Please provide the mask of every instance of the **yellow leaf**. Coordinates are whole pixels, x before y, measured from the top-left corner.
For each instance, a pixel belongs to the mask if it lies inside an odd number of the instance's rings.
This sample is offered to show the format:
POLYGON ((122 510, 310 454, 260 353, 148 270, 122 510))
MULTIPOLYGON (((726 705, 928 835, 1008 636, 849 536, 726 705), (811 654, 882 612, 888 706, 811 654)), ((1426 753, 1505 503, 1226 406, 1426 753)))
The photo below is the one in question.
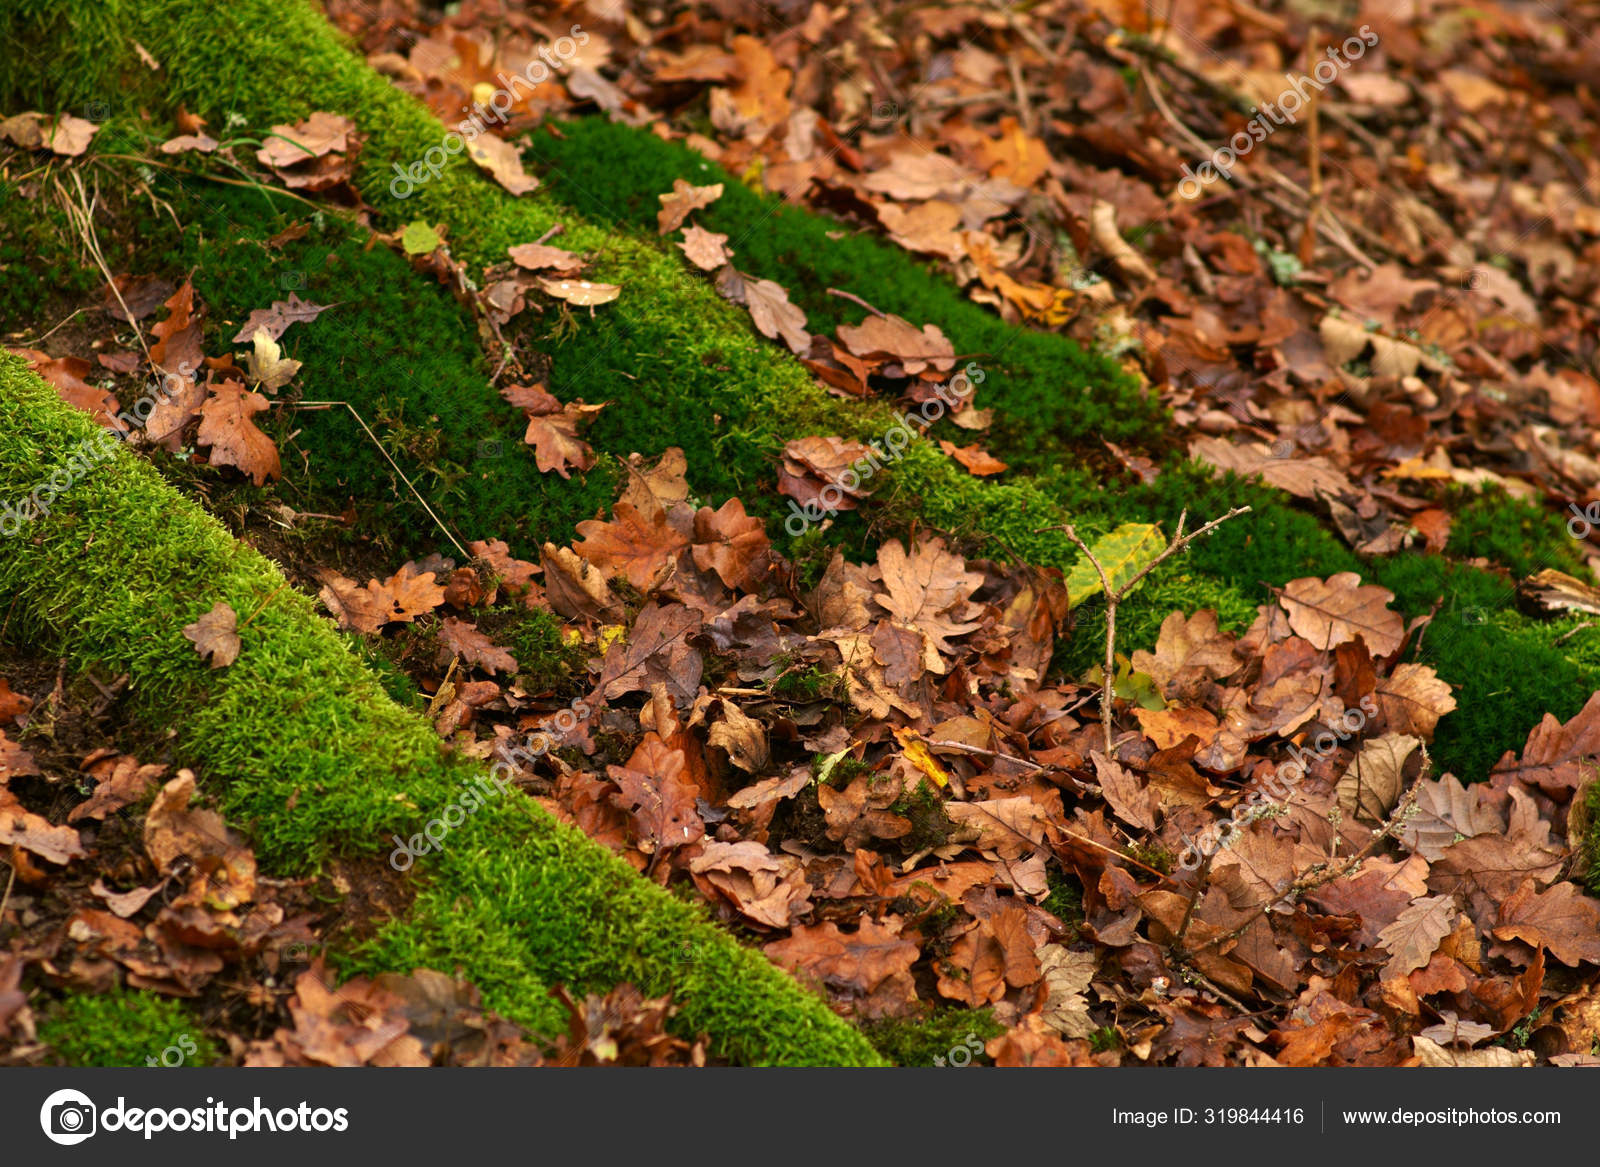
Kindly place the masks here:
POLYGON ((905 758, 921 771, 938 786, 942 788, 949 784, 949 774, 933 755, 913 730, 896 728, 893 735, 902 747, 905 758))

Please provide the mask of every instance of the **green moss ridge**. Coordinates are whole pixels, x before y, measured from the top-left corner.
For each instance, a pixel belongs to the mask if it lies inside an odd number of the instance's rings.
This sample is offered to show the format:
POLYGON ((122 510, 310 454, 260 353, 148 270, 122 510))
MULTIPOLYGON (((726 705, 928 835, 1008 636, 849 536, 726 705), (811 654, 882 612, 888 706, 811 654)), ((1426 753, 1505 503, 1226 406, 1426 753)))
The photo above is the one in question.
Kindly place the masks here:
MULTIPOLYGON (((305 870, 334 854, 382 854, 460 797, 481 770, 447 753, 423 719, 396 706, 327 621, 262 556, 238 544, 196 505, 184 499, 150 467, 120 449, 56 499, 51 512, 0 543, 0 591, 13 598, 13 630, 48 642, 80 667, 130 675, 137 715, 183 728, 183 760, 197 768, 231 820, 249 829, 264 864, 277 871, 305 870), (238 661, 224 670, 209 670, 180 630, 221 599, 249 619, 238 661)), ((684 1033, 709 1032, 715 1054, 751 1064, 870 1064, 877 1060, 866 1040, 784 973, 707 921, 702 911, 637 876, 624 862, 518 794, 490 799, 447 836, 444 847, 416 862, 420 894, 409 918, 388 924, 352 967, 409 971, 419 963, 461 972, 481 986, 491 1007, 543 1033, 557 1032, 564 1022, 546 987, 559 980, 581 990, 606 990, 621 982, 672 987, 684 1006, 677 1023, 684 1033)), ((73 449, 103 432, 12 357, 0 357, 0 500, 16 500, 64 466, 73 449)))
POLYGON ((658 195, 672 191, 675 178, 699 185, 721 181, 724 193, 709 207, 695 212, 696 223, 729 236, 739 270, 782 283, 815 329, 830 333, 842 324, 858 324, 868 313, 856 303, 827 293, 830 287, 849 292, 914 324, 937 323, 960 354, 975 361, 987 373, 978 404, 998 410, 993 428, 985 437, 1017 470, 1038 471, 1056 463, 1064 450, 1096 443, 1100 437, 1143 445, 1158 442, 1165 422, 1165 409, 1109 358, 1086 351, 1063 335, 1008 324, 897 245, 751 189, 692 148, 596 117, 559 123, 559 135, 536 131, 528 140, 534 156, 549 169, 540 172, 561 199, 596 221, 623 223, 652 236, 657 230, 658 195))

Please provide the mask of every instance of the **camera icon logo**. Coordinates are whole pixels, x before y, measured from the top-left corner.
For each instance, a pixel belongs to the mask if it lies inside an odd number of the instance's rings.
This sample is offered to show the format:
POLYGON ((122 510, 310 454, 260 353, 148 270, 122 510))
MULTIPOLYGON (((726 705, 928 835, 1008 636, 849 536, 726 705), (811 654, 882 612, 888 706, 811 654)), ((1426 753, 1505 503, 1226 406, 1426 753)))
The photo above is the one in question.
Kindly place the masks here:
POLYGON ((284 291, 295 290, 303 290, 306 286, 306 272, 299 270, 288 270, 280 273, 280 286, 284 291))
POLYGON ((479 442, 477 448, 477 458, 482 459, 496 459, 502 457, 504 450, 503 443, 497 439, 484 439, 479 442))
POLYGON ((74 1089, 61 1089, 48 1096, 41 1107, 40 1120, 44 1135, 58 1145, 76 1145, 94 1135, 97 1129, 97 1107, 86 1095, 74 1089))

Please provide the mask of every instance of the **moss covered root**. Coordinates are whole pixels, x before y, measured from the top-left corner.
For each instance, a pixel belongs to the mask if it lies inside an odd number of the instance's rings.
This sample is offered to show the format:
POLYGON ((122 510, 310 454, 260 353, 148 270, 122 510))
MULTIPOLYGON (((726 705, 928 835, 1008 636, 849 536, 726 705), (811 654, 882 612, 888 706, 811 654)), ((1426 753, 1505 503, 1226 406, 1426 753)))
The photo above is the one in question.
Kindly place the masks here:
MULTIPOLYGON (((88 470, 40 516, 0 543, 0 592, 12 598, 13 627, 45 639, 78 666, 130 674, 137 715, 183 727, 183 750, 232 819, 250 828, 263 861, 276 870, 305 869, 334 853, 382 855, 477 784, 478 770, 446 753, 423 720, 393 704, 328 622, 260 555, 237 544, 223 528, 141 462, 120 449, 88 470), (209 670, 180 630, 219 600, 250 614, 238 660, 225 670, 209 670)), ((745 1063, 871 1064, 877 1057, 863 1038, 780 970, 709 923, 699 910, 638 877, 625 863, 515 792, 486 799, 438 849, 415 864, 420 893, 409 919, 393 922, 354 962, 365 969, 456 968, 483 987, 489 1005, 542 1033, 557 1031, 563 1020, 546 987, 559 981, 581 990, 604 990, 624 981, 673 990, 683 1003, 678 1023, 686 1033, 707 1032, 716 1053, 745 1063)), ((12 501, 48 480, 83 442, 99 441, 103 432, 12 357, 0 357, 0 498, 12 501)))

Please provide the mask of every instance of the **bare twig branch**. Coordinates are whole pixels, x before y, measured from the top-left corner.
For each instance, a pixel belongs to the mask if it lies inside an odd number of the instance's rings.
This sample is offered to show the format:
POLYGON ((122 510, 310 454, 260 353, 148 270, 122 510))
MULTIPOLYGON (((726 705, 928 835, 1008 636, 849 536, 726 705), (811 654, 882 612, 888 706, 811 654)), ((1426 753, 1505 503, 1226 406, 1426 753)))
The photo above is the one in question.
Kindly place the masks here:
POLYGON ((1080 549, 1099 576, 1107 600, 1105 648, 1101 687, 1101 711, 1105 752, 1108 761, 1115 761, 1113 746, 1114 734, 1112 719, 1115 690, 1116 663, 1115 658, 1116 617, 1118 605, 1154 568, 1230 519, 1251 511, 1249 506, 1232 508, 1227 514, 1209 522, 1192 533, 1185 534, 1187 510, 1181 511, 1174 537, 1160 553, 1142 567, 1119 588, 1114 589, 1102 564, 1075 530, 1071 523, 1041 528, 1036 533, 1059 530, 1080 549))

